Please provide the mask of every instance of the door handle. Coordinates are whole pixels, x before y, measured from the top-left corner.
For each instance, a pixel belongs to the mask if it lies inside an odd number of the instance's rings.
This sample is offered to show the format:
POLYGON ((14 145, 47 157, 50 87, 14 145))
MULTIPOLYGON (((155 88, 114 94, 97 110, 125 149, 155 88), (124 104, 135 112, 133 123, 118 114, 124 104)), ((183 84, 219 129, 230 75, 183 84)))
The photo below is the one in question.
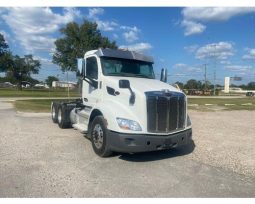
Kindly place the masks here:
POLYGON ((88 99, 87 98, 83 98, 84 100, 84 102, 88 102, 88 99))

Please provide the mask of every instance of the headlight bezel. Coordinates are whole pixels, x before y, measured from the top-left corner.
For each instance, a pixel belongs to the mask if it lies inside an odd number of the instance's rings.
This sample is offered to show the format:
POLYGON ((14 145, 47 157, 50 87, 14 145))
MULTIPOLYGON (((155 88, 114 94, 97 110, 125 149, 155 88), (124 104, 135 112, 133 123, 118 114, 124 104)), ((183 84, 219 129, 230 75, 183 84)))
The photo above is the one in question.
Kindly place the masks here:
POLYGON ((139 123, 133 120, 128 119, 124 118, 117 117, 116 120, 118 125, 121 129, 135 131, 142 131, 142 129, 139 123))

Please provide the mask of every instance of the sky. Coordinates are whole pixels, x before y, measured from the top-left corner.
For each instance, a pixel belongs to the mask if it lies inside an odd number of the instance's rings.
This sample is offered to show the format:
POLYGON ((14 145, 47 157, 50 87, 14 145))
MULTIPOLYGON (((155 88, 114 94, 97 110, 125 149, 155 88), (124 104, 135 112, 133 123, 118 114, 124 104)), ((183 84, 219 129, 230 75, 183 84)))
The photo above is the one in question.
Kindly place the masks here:
MULTIPOLYGON (((42 65, 39 75, 33 76, 42 81, 50 75, 56 76, 62 80, 66 80, 66 73, 62 73, 59 67, 51 62, 55 47, 54 42, 57 38, 61 37, 59 29, 65 26, 68 22, 75 21, 81 24, 84 19, 91 21, 96 22, 100 31, 111 40, 115 40, 117 44, 120 48, 126 48, 152 56, 155 59, 154 68, 157 78, 159 78, 161 68, 168 68, 168 79, 169 83, 175 83, 176 81, 185 82, 190 79, 204 80, 206 66, 207 79, 212 83, 223 84, 226 76, 233 77, 235 76, 242 77, 242 81, 232 81, 236 84, 245 84, 251 81, 255 81, 255 8, 249 7, 236 8, 224 7, 188 7, 184 8, 178 7, 121 7, 91 8, 85 7, 77 8, 69 7, 65 8, 51 7, 40 7, 14 8, 16 7, 6 8, 2 7, 0 10, 0 33, 3 34, 10 47, 12 52, 19 55, 32 54, 35 58, 40 60, 42 65)), ((75 73, 68 73, 69 81, 75 81, 75 73)))

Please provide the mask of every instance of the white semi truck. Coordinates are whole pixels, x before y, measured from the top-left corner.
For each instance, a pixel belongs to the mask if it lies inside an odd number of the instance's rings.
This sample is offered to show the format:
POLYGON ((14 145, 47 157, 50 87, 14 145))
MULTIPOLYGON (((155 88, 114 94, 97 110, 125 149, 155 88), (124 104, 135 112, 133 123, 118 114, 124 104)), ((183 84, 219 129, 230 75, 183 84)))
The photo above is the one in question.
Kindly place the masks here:
POLYGON ((67 128, 72 127, 84 133, 91 140, 93 148, 96 154, 102 157, 107 157, 113 152, 123 152, 130 153, 152 151, 173 148, 188 144, 192 139, 192 131, 191 122, 187 113, 187 99, 184 93, 166 83, 167 79, 166 71, 162 70, 161 75, 162 81, 156 80, 153 69, 153 58, 132 51, 108 49, 99 49, 86 52, 84 58, 77 60, 77 76, 80 80, 81 84, 80 91, 82 97, 72 102, 52 102, 51 109, 53 123, 58 123, 60 128, 67 128))

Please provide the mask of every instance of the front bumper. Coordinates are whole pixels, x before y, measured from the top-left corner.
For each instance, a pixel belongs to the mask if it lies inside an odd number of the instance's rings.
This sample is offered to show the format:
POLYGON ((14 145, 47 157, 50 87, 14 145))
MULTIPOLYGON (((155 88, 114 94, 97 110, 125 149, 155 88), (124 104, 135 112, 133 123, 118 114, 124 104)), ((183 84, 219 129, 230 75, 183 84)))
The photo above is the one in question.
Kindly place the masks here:
POLYGON ((108 132, 108 141, 107 141, 109 148, 113 151, 127 153, 143 152, 160 150, 174 148, 182 146, 188 144, 192 139, 192 130, 191 128, 180 132, 171 134, 169 135, 160 135, 138 134, 128 134, 111 131, 108 132))

